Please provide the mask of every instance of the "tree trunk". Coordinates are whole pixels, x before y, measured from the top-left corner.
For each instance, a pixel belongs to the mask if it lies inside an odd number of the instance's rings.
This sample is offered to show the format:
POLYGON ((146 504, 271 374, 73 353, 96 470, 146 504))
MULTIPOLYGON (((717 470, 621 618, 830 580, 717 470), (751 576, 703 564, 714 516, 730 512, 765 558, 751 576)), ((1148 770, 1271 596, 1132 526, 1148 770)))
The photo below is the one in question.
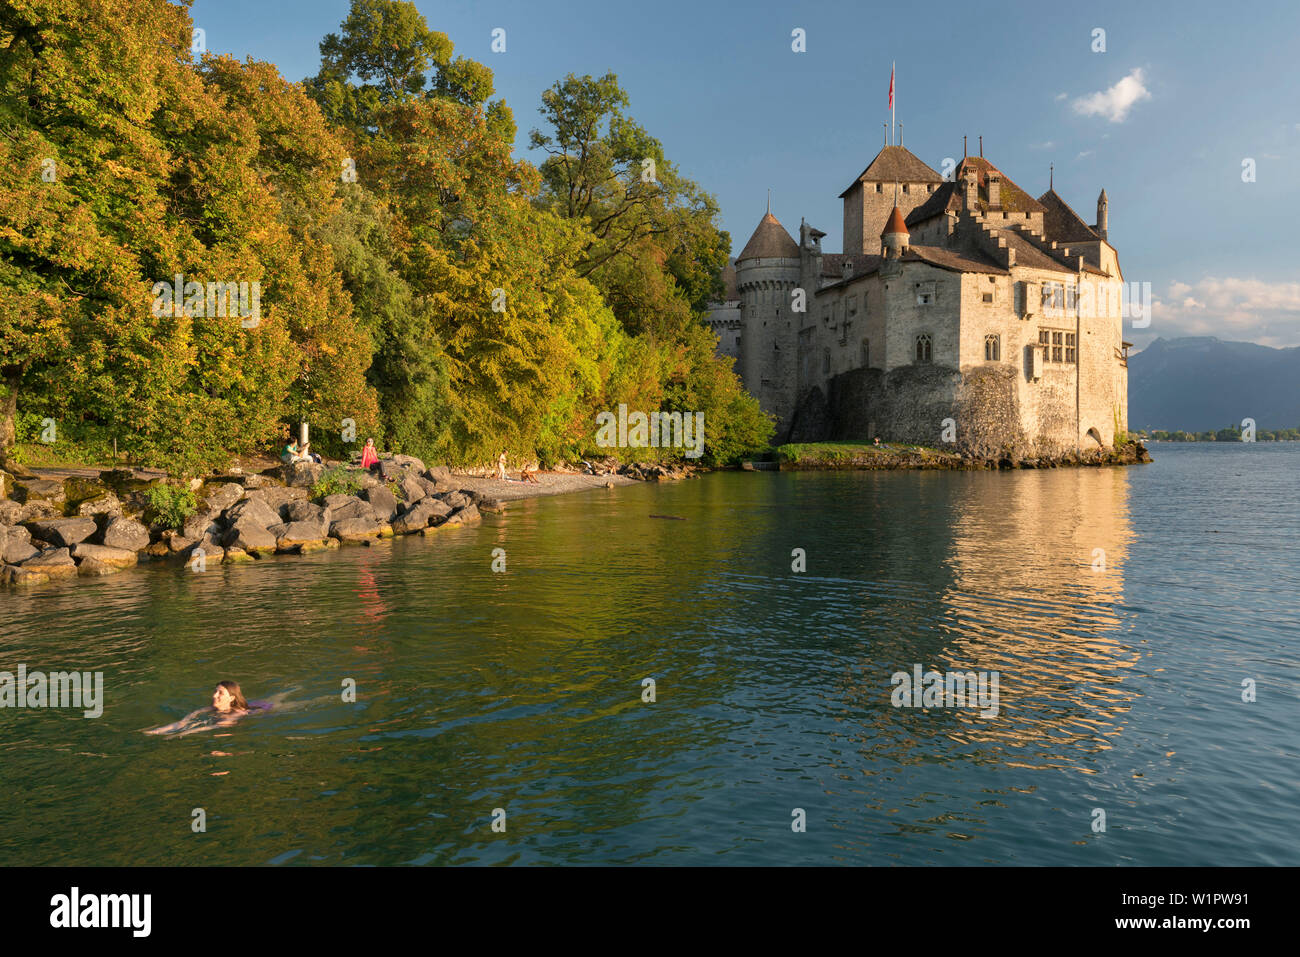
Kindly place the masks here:
POLYGON ((10 450, 16 442, 16 407, 19 385, 18 375, 6 371, 0 378, 0 468, 7 465, 10 450))

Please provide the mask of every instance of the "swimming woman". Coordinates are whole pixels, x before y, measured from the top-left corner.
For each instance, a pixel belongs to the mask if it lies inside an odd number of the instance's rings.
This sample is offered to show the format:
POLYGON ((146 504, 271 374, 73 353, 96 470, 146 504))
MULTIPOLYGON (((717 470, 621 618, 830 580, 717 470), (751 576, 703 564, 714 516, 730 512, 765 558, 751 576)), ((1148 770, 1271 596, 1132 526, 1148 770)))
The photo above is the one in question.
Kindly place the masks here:
POLYGON ((200 716, 211 714, 218 716, 214 726, 231 726, 240 718, 255 710, 269 710, 271 706, 265 702, 250 702, 246 700, 237 682, 226 680, 219 683, 213 691, 211 706, 194 711, 181 720, 168 725, 146 731, 147 734, 159 734, 202 730, 200 716))

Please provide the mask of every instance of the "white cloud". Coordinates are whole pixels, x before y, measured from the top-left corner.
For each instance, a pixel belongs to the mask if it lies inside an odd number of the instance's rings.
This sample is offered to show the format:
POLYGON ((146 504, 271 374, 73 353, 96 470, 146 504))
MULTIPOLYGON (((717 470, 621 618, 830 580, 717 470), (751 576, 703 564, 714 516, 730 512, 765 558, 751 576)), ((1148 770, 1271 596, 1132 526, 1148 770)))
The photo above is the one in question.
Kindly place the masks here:
POLYGON ((1056 145, 1054 141, 1046 141, 1039 143, 1033 143, 1029 144, 1029 148, 1035 150, 1044 150, 1053 149, 1056 145))
MULTIPOLYGON (((1067 99, 1069 94, 1065 92, 1061 92, 1055 96, 1055 101, 1059 102, 1067 99)), ((1300 128, 1300 124, 1297 124, 1297 128, 1300 128)))
POLYGON ((1151 325, 1146 332, 1166 338, 1189 336, 1213 336, 1228 340, 1249 341, 1276 347, 1300 346, 1300 282, 1270 282, 1256 279, 1206 277, 1192 284, 1176 281, 1171 283, 1165 296, 1155 296, 1152 304, 1151 325))
POLYGON ((1082 151, 1077 154, 1075 158, 1076 161, 1085 158, 1094 154, 1095 150, 1089 150, 1085 151, 1082 151))
POLYGON ((1071 105, 1075 112, 1085 116, 1101 116, 1113 123, 1123 122, 1131 109, 1137 102, 1152 98, 1144 83, 1144 72, 1142 68, 1135 68, 1129 74, 1105 91, 1095 92, 1075 99, 1071 105))

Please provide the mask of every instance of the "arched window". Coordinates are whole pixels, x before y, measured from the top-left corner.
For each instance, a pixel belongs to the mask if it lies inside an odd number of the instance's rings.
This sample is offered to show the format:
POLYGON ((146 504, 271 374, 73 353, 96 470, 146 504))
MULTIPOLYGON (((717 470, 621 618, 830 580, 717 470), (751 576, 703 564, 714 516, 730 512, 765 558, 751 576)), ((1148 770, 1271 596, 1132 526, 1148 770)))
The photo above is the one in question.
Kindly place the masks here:
POLYGON ((863 339, 861 343, 861 368, 869 368, 870 362, 869 340, 863 339))
POLYGON ((931 362, 931 336, 928 334, 921 334, 916 337, 916 362, 931 362))
POLYGON ((995 334, 991 334, 985 336, 985 357, 986 361, 1000 361, 1000 337, 995 334))

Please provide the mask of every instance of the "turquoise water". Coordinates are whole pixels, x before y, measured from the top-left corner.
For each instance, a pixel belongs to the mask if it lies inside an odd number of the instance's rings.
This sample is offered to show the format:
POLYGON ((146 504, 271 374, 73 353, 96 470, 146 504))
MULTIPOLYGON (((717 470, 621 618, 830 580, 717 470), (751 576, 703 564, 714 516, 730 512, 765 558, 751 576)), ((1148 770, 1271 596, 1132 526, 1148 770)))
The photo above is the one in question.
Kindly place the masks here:
POLYGON ((520 503, 473 530, 196 573, 155 567, 0 597, 0 670, 73 668, 105 673, 104 716, 90 721, 74 710, 0 710, 0 864, 720 863, 725 864, 1300 864, 1296 813, 1300 628, 1300 445, 1161 445, 1149 467, 1005 473, 734 473, 520 503), (1000 710, 893 708, 890 675, 913 668, 999 672, 1000 710), (285 697, 281 709, 224 728, 170 740, 139 733, 202 706, 219 678, 238 679, 251 698, 285 697), (1242 702, 1242 679, 1255 680, 1257 701, 1242 702), (793 549, 806 551, 806 572, 791 571, 793 549), (644 678, 655 679, 656 701, 642 702, 644 678), (792 831, 793 809, 806 812, 806 832, 792 831), (491 570, 495 548, 505 549, 506 572, 491 570), (356 681, 356 703, 341 700, 345 680, 356 681), (191 830, 196 807, 206 814, 206 833, 191 830), (491 830, 495 808, 505 810, 505 833, 491 830))

